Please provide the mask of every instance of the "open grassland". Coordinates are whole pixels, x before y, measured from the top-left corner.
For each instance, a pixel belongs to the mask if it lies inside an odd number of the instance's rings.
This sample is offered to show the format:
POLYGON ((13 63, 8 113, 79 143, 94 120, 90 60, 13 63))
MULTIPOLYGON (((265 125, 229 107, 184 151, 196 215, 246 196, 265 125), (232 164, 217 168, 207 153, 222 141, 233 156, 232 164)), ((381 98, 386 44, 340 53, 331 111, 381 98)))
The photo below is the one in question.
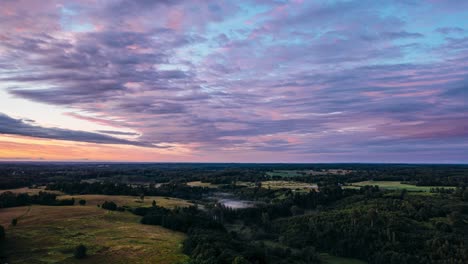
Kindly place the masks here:
POLYGON ((332 169, 329 169, 325 170, 277 170, 265 173, 269 176, 272 177, 289 177, 308 176, 331 175, 344 175, 353 172, 350 170, 332 169))
MULTIPOLYGON (((352 185, 346 186, 343 187, 346 188, 360 188, 360 187, 369 185, 374 186, 376 185, 383 189, 393 190, 397 190, 406 189, 407 191, 418 192, 429 192, 431 188, 436 188, 438 187, 443 188, 440 186, 419 186, 407 184, 402 183, 398 181, 364 181, 360 182, 352 183, 352 185)), ((445 188, 456 188, 454 187, 442 187, 445 188)))
POLYGON ((151 206, 154 199, 157 205, 163 207, 169 208, 182 207, 187 207, 193 204, 185 200, 176 198, 155 196, 145 196, 143 200, 138 196, 132 196, 110 195, 63 195, 58 197, 58 199, 66 199, 75 198, 76 201, 83 199, 86 200, 86 204, 94 206, 104 203, 106 201, 111 201, 115 202, 118 206, 139 207, 151 206))
POLYGON ((271 177, 291 177, 304 176, 305 174, 305 172, 304 171, 292 170, 278 170, 274 171, 268 172, 266 174, 271 177))
MULTIPOLYGON (((269 189, 282 189, 282 188, 294 190, 299 191, 309 191, 313 189, 317 189, 318 188, 316 184, 310 183, 306 183, 293 181, 277 180, 272 180, 268 181, 262 181, 261 184, 262 188, 269 189)), ((257 184, 252 182, 237 182, 238 187, 239 186, 243 186, 251 188, 253 188, 257 186, 257 184)))
POLYGON ((187 185, 193 187, 197 187, 214 188, 218 188, 219 186, 219 185, 206 182, 197 181, 193 181, 191 182, 187 182, 187 185))
POLYGON ((60 195, 60 194, 64 194, 63 193, 59 191, 49 190, 45 190, 45 187, 30 188, 28 187, 23 187, 21 188, 1 190, 0 189, 0 194, 5 192, 20 193, 26 193, 32 195, 38 194, 39 192, 43 191, 60 195))
POLYGON ((320 254, 320 258, 323 264, 366 264, 366 262, 356 259, 349 258, 345 258, 333 256, 325 253, 321 253, 323 254, 320 254))
POLYGON ((278 189, 284 188, 294 190, 308 191, 312 189, 316 189, 318 185, 307 183, 298 182, 292 181, 264 181, 263 180, 262 185, 263 188, 278 189))
POLYGON ((189 258, 181 253, 182 242, 185 238, 184 234, 168 230, 158 226, 143 225, 139 223, 139 217, 127 212, 111 212, 92 205, 86 206, 79 206, 37 206, 0 209, 0 223, 7 228, 7 239, 5 249, 11 263, 163 263, 179 263, 189 258), (80 261, 73 259, 73 248, 82 242, 88 249, 88 257, 80 261), (10 220, 19 216, 18 226, 9 226, 10 220))

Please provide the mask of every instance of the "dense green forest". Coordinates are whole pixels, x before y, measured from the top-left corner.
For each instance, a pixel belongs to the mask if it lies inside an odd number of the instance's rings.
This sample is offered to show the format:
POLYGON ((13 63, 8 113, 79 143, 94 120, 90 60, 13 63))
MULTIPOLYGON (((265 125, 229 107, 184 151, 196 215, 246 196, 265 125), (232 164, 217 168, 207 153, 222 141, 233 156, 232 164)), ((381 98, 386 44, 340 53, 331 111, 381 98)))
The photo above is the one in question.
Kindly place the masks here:
MULTIPOLYGON (((151 206, 124 206, 110 200, 99 205, 102 210, 119 211, 128 211, 140 217, 142 225, 156 225, 187 234, 182 251, 190 257, 189 263, 196 264, 227 263, 322 263, 322 253, 373 263, 468 263, 468 166, 458 165, 355 164, 0 164, 0 181, 2 189, 32 186, 43 186, 43 191, 36 194, 6 192, 0 193, 0 208, 37 204, 42 205, 67 206, 74 204, 74 199, 57 199, 57 194, 47 193, 53 191, 72 195, 95 194, 114 196, 135 196, 143 200, 145 196, 158 196, 182 198, 191 202, 192 206, 170 209, 160 206, 154 200, 151 206), (270 182, 313 183, 315 187, 306 190, 293 187, 271 187, 270 182), (429 188, 413 189, 380 187, 371 183, 400 182, 407 186, 423 186, 429 188), (231 207, 222 200, 248 203, 248 206, 231 207), (356 187, 354 183, 365 181, 372 184, 356 187), (194 187, 193 182, 200 184, 194 187)), ((0 227, 0 241, 9 231, 0 227)))

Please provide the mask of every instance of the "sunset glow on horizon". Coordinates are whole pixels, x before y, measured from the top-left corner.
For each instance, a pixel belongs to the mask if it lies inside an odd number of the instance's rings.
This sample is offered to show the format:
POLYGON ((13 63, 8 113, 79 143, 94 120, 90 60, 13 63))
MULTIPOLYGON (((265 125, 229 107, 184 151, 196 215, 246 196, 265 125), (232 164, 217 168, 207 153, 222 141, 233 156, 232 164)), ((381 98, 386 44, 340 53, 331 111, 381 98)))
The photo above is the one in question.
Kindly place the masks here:
POLYGON ((134 162, 387 162, 422 163, 468 163, 468 1, 430 0, 373 1, 369 0, 329 1, 273 0, 221 1, 188 0, 184 1, 84 0, 78 1, 53 0, 41 1, 25 0, 17 1, 0 1, 0 161, 111 161, 134 162))

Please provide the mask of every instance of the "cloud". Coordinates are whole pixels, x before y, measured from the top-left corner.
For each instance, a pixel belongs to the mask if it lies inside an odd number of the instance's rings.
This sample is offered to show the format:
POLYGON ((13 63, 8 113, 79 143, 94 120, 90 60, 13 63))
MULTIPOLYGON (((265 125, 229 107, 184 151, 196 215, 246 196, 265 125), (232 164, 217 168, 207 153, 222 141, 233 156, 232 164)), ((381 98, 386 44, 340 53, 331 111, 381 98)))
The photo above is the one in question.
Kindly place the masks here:
POLYGON ((97 133, 73 130, 58 128, 49 128, 43 127, 33 124, 29 121, 27 122, 21 119, 15 119, 0 112, 0 134, 18 135, 32 137, 62 140, 93 143, 106 144, 118 144, 150 147, 150 144, 122 139, 102 134, 97 133))
POLYGON ((458 27, 441 27, 436 29, 436 32, 446 35, 451 34, 461 34, 465 32, 466 31, 462 28, 458 27))
MULTIPOLYGON (((117 144, 140 144, 148 146, 178 146, 197 155, 215 156, 268 153, 269 157, 276 155, 317 157, 320 153, 341 158, 364 151, 385 156, 385 148, 397 153, 405 142, 422 154, 425 148, 450 154, 443 141, 458 142, 461 146, 467 140, 459 125, 467 111, 464 81, 468 72, 466 64, 466 25, 458 21, 464 11, 451 1, 373 1, 369 0, 351 1, 138 1, 120 0, 116 1, 82 1, 74 3, 59 1, 45 1, 40 5, 27 1, 1 1, 0 10, 0 90, 11 96, 57 107, 71 117, 114 128, 69 138, 94 138, 103 142, 121 140, 116 136, 138 136, 138 143, 123 141, 117 144)), ((19 126, 32 126, 36 135, 46 135, 50 138, 65 138, 69 133, 41 128, 19 120, 19 126)), ((452 152, 464 158, 458 150, 455 146, 452 152)), ((29 116, 25 108, 20 116, 29 116)))
POLYGON ((107 130, 98 130, 97 132, 105 134, 117 135, 130 136, 136 136, 140 135, 138 133, 128 132, 117 131, 107 130))

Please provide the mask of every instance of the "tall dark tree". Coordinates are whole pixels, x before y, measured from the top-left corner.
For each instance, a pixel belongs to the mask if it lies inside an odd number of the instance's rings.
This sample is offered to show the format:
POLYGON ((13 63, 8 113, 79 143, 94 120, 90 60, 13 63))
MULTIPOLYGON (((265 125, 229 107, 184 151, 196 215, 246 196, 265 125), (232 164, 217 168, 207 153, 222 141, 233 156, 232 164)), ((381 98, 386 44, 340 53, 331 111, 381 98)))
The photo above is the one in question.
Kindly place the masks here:
POLYGON ((5 237, 5 230, 3 226, 1 224, 0 227, 0 241, 2 241, 5 237))

